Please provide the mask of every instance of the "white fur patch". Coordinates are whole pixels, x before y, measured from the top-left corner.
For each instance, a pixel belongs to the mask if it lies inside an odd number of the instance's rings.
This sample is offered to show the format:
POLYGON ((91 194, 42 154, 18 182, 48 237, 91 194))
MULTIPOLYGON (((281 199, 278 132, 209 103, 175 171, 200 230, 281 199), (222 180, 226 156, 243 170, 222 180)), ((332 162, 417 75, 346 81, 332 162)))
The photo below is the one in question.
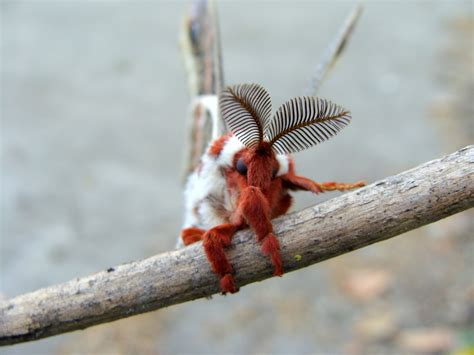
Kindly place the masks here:
POLYGON ((276 176, 281 176, 289 172, 289 159, 287 155, 276 155, 276 158, 279 164, 279 168, 278 172, 276 176))
POLYGON ((219 165, 226 166, 232 166, 234 157, 237 152, 245 148, 245 147, 235 136, 231 136, 225 143, 223 148, 219 155, 217 160, 219 165))
POLYGON ((229 212, 229 216, 236 208, 236 197, 231 195, 226 186, 226 180, 223 171, 232 165, 235 153, 246 147, 235 137, 230 137, 225 143, 218 157, 213 156, 206 153, 202 156, 201 161, 200 169, 194 172, 189 176, 184 193, 185 201, 185 212, 183 228, 196 227, 207 229, 214 227, 216 225, 230 222, 226 220, 223 220, 223 216, 215 211, 208 199, 211 195, 214 201, 220 201, 223 208, 229 212))

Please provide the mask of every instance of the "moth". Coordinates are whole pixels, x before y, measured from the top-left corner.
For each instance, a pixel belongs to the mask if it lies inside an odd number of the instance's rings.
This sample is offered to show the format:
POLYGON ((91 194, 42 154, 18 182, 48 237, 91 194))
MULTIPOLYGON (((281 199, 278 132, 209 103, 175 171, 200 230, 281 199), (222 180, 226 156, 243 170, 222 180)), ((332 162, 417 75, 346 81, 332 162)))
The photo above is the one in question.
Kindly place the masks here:
POLYGON ((232 237, 239 229, 252 228, 263 253, 269 257, 273 265, 275 276, 281 276, 284 272, 280 254, 280 244, 274 233, 271 220, 286 213, 292 204, 291 191, 303 190, 315 193, 337 190, 342 191, 364 186, 365 182, 347 183, 326 182, 319 183, 305 177, 296 175, 293 160, 289 154, 301 151, 327 140, 336 134, 350 122, 351 116, 349 111, 325 99, 310 96, 296 97, 283 104, 271 118, 272 108, 270 94, 259 84, 242 84, 225 88, 219 96, 219 107, 222 117, 230 132, 212 141, 202 157, 198 166, 188 179, 185 191, 185 222, 181 233, 182 243, 186 245, 201 241, 213 271, 220 279, 220 286, 223 294, 237 292, 233 269, 224 251, 231 243, 232 237))

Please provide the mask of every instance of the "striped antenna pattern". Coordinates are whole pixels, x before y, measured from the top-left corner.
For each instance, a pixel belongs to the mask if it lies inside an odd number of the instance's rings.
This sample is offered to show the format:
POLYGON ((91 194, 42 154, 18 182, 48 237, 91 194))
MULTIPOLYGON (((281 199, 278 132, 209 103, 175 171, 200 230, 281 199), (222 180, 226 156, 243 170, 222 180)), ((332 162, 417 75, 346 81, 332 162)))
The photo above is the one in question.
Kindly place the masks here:
POLYGON ((263 141, 264 135, 264 130, 270 118, 272 108, 270 96, 266 90, 261 86, 257 84, 242 84, 225 88, 222 92, 219 98, 219 104, 223 120, 226 122, 228 128, 245 146, 250 147, 256 146, 263 141))
POLYGON ((327 100, 315 97, 296 97, 287 102, 280 107, 266 129, 265 136, 265 140, 270 142, 274 150, 279 154, 285 154, 294 153, 311 147, 326 140, 335 135, 350 122, 351 118, 349 111, 327 100))

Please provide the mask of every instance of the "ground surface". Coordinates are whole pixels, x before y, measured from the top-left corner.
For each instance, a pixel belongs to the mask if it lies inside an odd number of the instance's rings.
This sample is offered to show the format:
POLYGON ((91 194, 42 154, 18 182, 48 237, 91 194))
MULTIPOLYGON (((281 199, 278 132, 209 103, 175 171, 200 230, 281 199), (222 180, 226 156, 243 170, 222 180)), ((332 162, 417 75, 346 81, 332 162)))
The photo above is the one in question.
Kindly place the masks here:
MULTIPOLYGON (((183 2, 106 2, 2 1, 1 126, 1 295, 10 297, 172 248, 180 226, 182 210, 180 176, 184 122, 188 102, 185 77, 177 45, 177 31, 187 4, 183 2)), ((183 354, 231 353, 325 354, 436 353, 460 351, 473 344, 474 282, 471 269, 474 264, 474 230, 471 211, 393 239, 280 278, 245 287, 237 295, 198 301, 63 336, 3 349, 5 354, 129 354, 136 353, 183 354)), ((353 123, 333 140, 296 156, 298 171, 317 180, 376 180, 473 143, 473 46, 473 9, 470 1, 367 2, 361 22, 347 51, 319 94, 353 110, 353 123)), ((350 9, 350 2, 224 2, 220 7, 226 82, 259 82, 270 91, 275 107, 301 92, 322 51, 350 9)), ((335 195, 315 196, 298 193, 296 208, 307 206, 335 195)))

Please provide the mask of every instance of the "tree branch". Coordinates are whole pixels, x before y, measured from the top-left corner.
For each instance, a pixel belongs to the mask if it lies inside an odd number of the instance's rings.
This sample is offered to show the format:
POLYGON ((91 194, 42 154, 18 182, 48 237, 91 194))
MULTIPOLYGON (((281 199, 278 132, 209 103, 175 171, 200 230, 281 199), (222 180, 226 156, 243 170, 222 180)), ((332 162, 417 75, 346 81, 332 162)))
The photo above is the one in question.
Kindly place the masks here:
POLYGON ((220 92, 224 84, 219 24, 218 22, 217 5, 215 0, 192 0, 190 10, 183 23, 180 38, 180 45, 188 79, 188 83, 191 100, 190 107, 186 122, 185 156, 183 174, 184 180, 195 169, 209 142, 224 133, 223 123, 218 114, 217 96, 220 92))
POLYGON ((323 54, 323 56, 313 75, 310 79, 304 93, 305 96, 312 96, 316 95, 323 81, 331 70, 335 65, 343 52, 362 13, 362 4, 358 3, 353 9, 340 28, 336 36, 328 46, 323 54))
MULTIPOLYGON (((469 146, 443 158, 426 163, 413 169, 388 178, 305 210, 284 216, 274 221, 275 231, 281 242, 284 269, 288 272, 328 259, 397 235, 443 218, 474 206, 474 146, 469 146)), ((208 296, 219 292, 218 278, 212 273, 200 243, 191 246, 106 270, 93 275, 36 291, 0 303, 0 345, 13 344, 42 338, 84 328, 208 296)), ((241 286, 271 277, 272 266, 268 259, 264 256, 250 231, 243 231, 237 234, 229 251, 230 259, 235 268, 237 284, 241 286)))

